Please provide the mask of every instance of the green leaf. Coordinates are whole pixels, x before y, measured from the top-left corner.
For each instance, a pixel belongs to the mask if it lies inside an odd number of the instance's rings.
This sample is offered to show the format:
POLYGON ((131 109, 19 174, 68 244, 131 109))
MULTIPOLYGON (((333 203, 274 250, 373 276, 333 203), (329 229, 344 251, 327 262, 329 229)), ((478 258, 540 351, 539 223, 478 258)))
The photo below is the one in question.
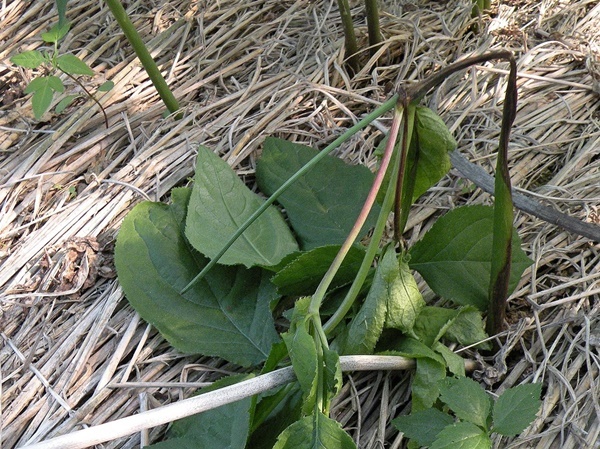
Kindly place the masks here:
POLYGON ((327 348, 323 348, 324 376, 324 384, 323 386, 326 393, 323 408, 327 412, 330 406, 331 400, 338 394, 341 389, 343 384, 341 367, 339 358, 339 354, 335 351, 327 348))
POLYGON ((396 258, 396 273, 393 277, 389 279, 390 284, 387 294, 387 301, 386 320, 385 327, 398 329, 407 334, 411 334, 417 317, 425 304, 415 279, 406 263, 402 260, 399 264, 396 258))
POLYGON ((448 426, 439 433, 437 439, 430 447, 430 449, 490 449, 492 445, 490 438, 485 431, 471 423, 467 422, 460 422, 448 426))
POLYGON ((315 415, 307 416, 291 425, 282 433, 273 449, 356 449, 356 445, 352 439, 342 428, 338 422, 319 412, 315 415))
POLYGON ((48 43, 56 43, 65 36, 68 32, 70 28, 70 23, 67 21, 63 21, 63 24, 59 23, 55 25, 47 32, 42 33, 41 36, 44 41, 48 43))
POLYGON ((277 297, 274 287, 268 280, 269 274, 259 269, 248 270, 241 267, 216 267, 183 296, 179 293, 208 261, 193 250, 184 237, 182 231, 186 200, 189 196, 189 189, 176 189, 173 193, 173 205, 145 202, 138 204, 125 218, 118 236, 115 251, 115 260, 119 281, 129 301, 143 319, 155 326, 176 349, 188 353, 199 353, 209 356, 217 356, 244 366, 254 365, 264 361, 271 347, 278 339, 268 304, 277 297))
POLYGON ((439 382, 446 377, 446 366, 444 358, 423 343, 413 338, 406 337, 401 340, 398 346, 398 350, 393 352, 406 357, 417 359, 415 374, 412 383, 412 411, 415 412, 426 409, 431 408, 439 396, 439 382))
POLYGON ((54 110, 55 110, 56 114, 60 114, 76 99, 80 97, 80 95, 78 94, 72 94, 65 96, 56 106, 54 110))
MULTIPOLYGON (((154 449, 205 448, 213 447, 215 448, 244 449, 248 438, 250 417, 253 405, 251 396, 238 401, 179 420, 174 422, 168 433, 168 440, 148 446, 154 449)), ((209 387, 202 389, 201 394, 231 385, 253 377, 253 375, 235 375, 216 381, 209 387)))
MULTIPOLYGON (((374 175, 365 166, 350 166, 338 158, 327 156, 307 174, 292 185, 277 199, 285 209, 291 224, 298 236, 303 249, 307 250, 322 246, 343 243, 357 218, 374 179, 374 175)), ((265 194, 271 194, 319 152, 309 147, 274 138, 266 138, 262 156, 258 162, 256 174, 259 187, 265 194)), ((363 228, 363 234, 375 224, 379 207, 375 206, 363 228)))
MULTIPOLYGON (((493 207, 477 205, 457 208, 449 212, 438 220, 419 242, 414 245, 410 253, 410 266, 421 274, 429 285, 436 293, 461 305, 473 305, 483 311, 488 307, 488 291, 490 280, 492 242, 493 234, 493 207)), ((515 288, 523 272, 532 262, 521 249, 518 234, 513 229, 512 260, 509 295, 515 288)))
POLYGON ((526 384, 510 388, 500 395, 496 401, 493 408, 493 431, 506 436, 513 436, 517 435, 530 425, 535 418, 540 409, 541 405, 540 394, 541 396, 541 384, 526 384))
POLYGON ((33 79, 25 89, 24 94, 33 93, 32 101, 32 105, 35 118, 39 120, 49 108, 52 102, 54 92, 64 92, 64 86, 59 78, 55 76, 41 76, 33 79))
POLYGON ((96 73, 84 62, 77 57, 73 55, 69 54, 65 54, 57 57, 55 61, 58 68, 64 72, 73 75, 83 75, 92 76, 96 73))
POLYGON ((398 329, 407 334, 411 332, 417 315, 424 302, 415 281, 404 262, 399 263, 394 246, 389 244, 380 260, 370 289, 359 311, 350 324, 345 341, 345 354, 357 354, 372 353, 384 327, 398 329))
POLYGON ((458 377, 465 377, 465 363, 464 359, 444 345, 438 342, 433 347, 434 350, 443 357, 447 366, 449 371, 453 374, 458 377))
POLYGON ((32 69, 34 69, 47 62, 42 53, 36 50, 27 51, 17 54, 10 58, 10 61, 14 64, 21 67, 32 69))
MULTIPOLYGON (((200 146, 198 150, 195 180, 189 206, 189 211, 186 221, 186 237, 195 248, 209 258, 214 258, 222 248, 224 244, 264 201, 248 189, 226 162, 206 147, 200 146)), ((297 249, 297 244, 282 216, 275 207, 269 207, 242 235, 223 256, 219 262, 225 265, 243 264, 248 267, 259 265, 269 266, 277 264, 283 257, 297 249)))
MULTIPOLYGON (((283 295, 298 296, 313 294, 321 280, 339 251, 340 245, 330 245, 313 249, 300 254, 286 265, 272 278, 272 282, 278 287, 278 292, 283 295)), ((335 288, 352 282, 361 264, 365 254, 365 250, 354 245, 350 249, 332 282, 330 288, 335 288)))
POLYGON ((385 251, 376 270, 371 287, 359 311, 350 323, 345 337, 344 354, 371 354, 383 330, 386 318, 389 298, 394 283, 399 277, 398 263, 394 247, 390 244, 385 251))
POLYGON ((261 370, 261 375, 272 371, 276 369, 281 361, 288 356, 288 352, 285 344, 282 340, 273 344, 270 351, 268 356, 261 370))
POLYGON ((458 310, 432 306, 427 306, 422 308, 414 324, 414 332, 420 341, 431 348, 446 332, 460 312, 458 310))
POLYGON ((261 424, 253 431, 246 448, 257 449, 272 449, 276 442, 279 435, 288 427, 296 421, 301 418, 302 393, 298 383, 293 383, 281 388, 275 394, 261 398, 256 408, 254 419, 261 418, 261 424), (267 412, 268 416, 264 417, 267 412))
POLYGON ((439 397, 439 382, 446 377, 446 369, 445 362, 440 363, 437 359, 429 358, 417 358, 416 369, 411 386, 412 394, 412 411, 416 412, 426 409, 431 408, 439 397))
POLYGON ((453 417, 435 408, 429 408, 418 412, 400 416, 393 420, 392 424, 407 437, 414 440, 422 446, 431 446, 440 432, 446 427, 454 422, 453 417))
POLYGON ((296 301, 291 320, 289 331, 281 335, 287 347, 294 371, 303 392, 303 403, 302 410, 304 414, 311 414, 314 410, 320 381, 324 390, 322 409, 328 410, 330 400, 338 393, 342 385, 342 375, 339 360, 339 354, 327 348, 317 347, 317 343, 311 333, 311 318, 308 312, 312 297, 303 297, 296 301), (319 378, 319 368, 323 370, 323 377, 319 378), (321 362, 322 367, 318 367, 321 362))
POLYGON ((395 352, 402 356, 416 359, 429 358, 444 366, 444 359, 429 347, 414 338, 406 337, 401 339, 395 352))
POLYGON ((305 414, 311 413, 314 407, 315 403, 318 384, 318 365, 319 361, 315 341, 309 332, 310 320, 309 322, 308 309, 311 297, 303 297, 296 301, 292 317, 289 331, 281 335, 286 344, 295 374, 303 392, 303 405, 302 409, 305 414))
MULTIPOLYGON (((471 306, 466 306, 459 309, 459 313, 447 329, 444 336, 449 340, 460 344, 464 346, 471 345, 482 341, 488 338, 487 334, 484 327, 484 322, 480 312, 471 306)), ((476 346, 480 349, 491 349, 491 342, 483 342, 476 346)))
MULTIPOLYGON (((449 152, 455 149, 457 144, 443 121, 437 114, 427 107, 410 105, 415 108, 413 130, 406 159, 406 166, 402 194, 401 208, 402 212, 402 226, 406 221, 410 207, 417 199, 449 172, 451 165, 449 157, 449 152)), ((378 145, 378 150, 382 152, 387 142, 387 137, 378 145)), ((386 189, 382 188, 378 195, 378 201, 382 202, 386 189)), ((385 175, 384 186, 389 186, 389 174, 385 175)))
POLYGON ((491 398, 481 386, 470 378, 462 377, 460 378, 447 378, 440 383, 440 399, 447 404, 459 419, 470 422, 486 430, 491 408, 491 398))
POLYGON ((457 144, 444 122, 435 112, 424 106, 416 106, 414 135, 412 139, 416 147, 416 152, 409 152, 407 162, 407 173, 411 172, 416 159, 417 164, 415 182, 411 204, 431 187, 438 183, 440 179, 448 173, 451 167, 449 152, 454 150, 457 144))
MULTIPOLYGON (((463 306, 456 310, 441 307, 429 306, 425 306, 421 311, 415 323, 414 330, 415 334, 422 342, 431 347, 439 340, 443 337, 448 340, 459 343, 464 346, 471 345, 486 339, 489 336, 485 333, 483 320, 480 312, 472 306, 463 306)), ((489 343, 485 342, 477 346, 481 349, 489 348, 489 343)))
POLYGON ((114 82, 109 80, 108 80, 99 86, 97 90, 100 92, 107 92, 113 89, 114 87, 114 82))

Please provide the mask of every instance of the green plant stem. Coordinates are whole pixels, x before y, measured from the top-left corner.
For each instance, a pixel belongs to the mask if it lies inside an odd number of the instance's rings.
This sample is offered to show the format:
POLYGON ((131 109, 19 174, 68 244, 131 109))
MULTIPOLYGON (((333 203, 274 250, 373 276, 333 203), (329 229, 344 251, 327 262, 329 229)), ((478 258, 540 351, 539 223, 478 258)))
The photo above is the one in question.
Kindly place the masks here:
POLYGON ((381 46, 382 38, 380 28, 379 13, 378 9, 377 0, 365 0, 365 5, 370 51, 370 55, 373 56, 375 55, 381 46))
POLYGON ((337 0, 339 11, 340 9, 341 20, 344 32, 345 40, 345 49, 347 62, 347 66, 352 75, 355 75, 360 69, 358 57, 358 50, 352 17, 348 0, 337 0))
POLYGON ((455 62, 441 69, 422 81, 406 88, 406 95, 410 102, 417 102, 431 89, 439 85, 451 75, 459 71, 467 68, 473 65, 479 64, 493 60, 502 60, 509 61, 513 56, 511 52, 507 50, 490 51, 483 54, 465 58, 455 62))
MULTIPOLYGON (((344 318, 351 308, 359 294, 371 268, 372 264, 379 249, 379 245, 385 229, 388 219, 393 207, 395 190, 390 188, 386 192, 378 219, 372 233, 371 238, 361 265, 347 293, 342 302, 337 308, 334 313, 324 325, 323 328, 326 334, 330 334, 335 328, 344 318)), ((392 162, 392 172, 390 178, 391 185, 394 185, 398 175, 399 165, 397 160, 399 156, 397 152, 392 162)))
POLYGON ((326 394, 324 390, 324 370, 325 368, 323 348, 328 348, 328 343, 326 339, 323 345, 323 343, 320 334, 322 334, 322 327, 320 317, 318 316, 312 318, 315 325, 316 332, 313 334, 313 338, 317 354, 317 370, 316 383, 317 387, 314 411, 315 415, 319 412, 326 413, 325 406, 326 400, 325 396, 326 394))
MULTIPOLYGON (((415 111, 414 107, 409 107, 409 99, 404 95, 402 100, 404 109, 407 116, 403 123, 403 133, 402 133, 399 169, 398 176, 396 180, 396 188, 394 212, 394 230, 395 240, 400 243, 405 224, 403 217, 407 216, 410 208, 410 199, 403 211, 402 203, 404 182, 406 174, 406 164, 414 122, 415 111)), ((408 181, 413 183, 414 189, 414 177, 408 181)), ((417 164, 416 161, 412 166, 416 168, 417 164)))
POLYGON ((300 169, 274 192, 239 228, 219 252, 185 288, 181 292, 182 294, 186 292, 197 282, 204 277, 209 270, 212 269, 223 255, 231 246, 258 217, 270 206, 295 182, 302 176, 309 172, 318 162, 327 156, 332 151, 350 138, 357 132, 369 125, 372 121, 376 119, 393 108, 397 101, 398 96, 396 94, 388 100, 346 131, 300 169))
POLYGON ((489 306, 486 324, 486 329, 489 335, 494 335, 499 333, 503 330, 510 277, 513 219, 513 204, 511 190, 511 182, 508 167, 508 144, 511 128, 516 115, 517 101, 517 92, 516 77, 517 69, 515 59, 511 56, 510 61, 510 69, 505 98, 499 143, 497 163, 495 172, 493 240, 492 247, 492 258, 489 293, 489 306))
POLYGON ((405 112, 403 107, 397 104, 389 133, 388 139, 382 160, 378 171, 371 188, 356 221, 333 261, 318 286, 312 298, 309 308, 309 313, 318 315, 321 303, 333 279, 349 250, 354 243, 360 232, 371 210, 383 181, 394 152, 395 143, 398 135, 398 131, 405 112))
POLYGON ((491 0, 474 0, 473 2, 473 6, 471 15, 473 18, 477 17, 481 14, 485 13, 491 9, 491 0))
POLYGON ((156 64, 136 30, 119 0, 105 0, 108 6, 135 52, 165 105, 171 114, 179 110, 179 105, 156 64))

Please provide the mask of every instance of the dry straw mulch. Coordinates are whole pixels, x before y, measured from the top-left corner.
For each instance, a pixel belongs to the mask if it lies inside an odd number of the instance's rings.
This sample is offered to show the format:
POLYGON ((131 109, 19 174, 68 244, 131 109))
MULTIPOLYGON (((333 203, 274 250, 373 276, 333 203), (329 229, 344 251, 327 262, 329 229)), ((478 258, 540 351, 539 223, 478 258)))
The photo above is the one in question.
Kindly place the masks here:
MULTIPOLYGON (((57 19, 51 2, 3 2, 0 8, 0 76, 3 102, 0 111, 0 316, 1 436, 3 448, 17 447, 127 416, 189 396, 196 387, 237 369, 219 360, 176 353, 130 309, 114 276, 111 247, 123 217, 140 199, 165 199, 173 186, 184 184, 193 173, 195 148, 201 143, 215 150, 251 183, 255 159, 266 136, 273 135, 321 147, 389 95, 396 82, 419 79, 462 56, 500 48, 513 49, 519 62, 519 110, 511 143, 511 172, 515 186, 531 193, 536 199, 583 221, 600 223, 600 6, 596 0, 506 0, 481 26, 481 34, 471 34, 469 1, 432 2, 405 0, 383 2, 382 25, 385 38, 378 67, 364 55, 365 68, 351 79, 344 70, 343 40, 335 1, 127 1, 127 11, 158 62, 183 109, 184 119, 162 118, 163 106, 104 3, 70 0, 68 8, 74 27, 61 49, 75 53, 94 68, 98 76, 87 82, 91 89, 110 78, 116 87, 100 99, 109 117, 108 130, 97 107, 83 99, 60 116, 48 115, 36 123, 23 90, 33 74, 10 65, 11 54, 41 46, 39 34, 57 19)), ((544 405, 537 421, 517 439, 496 441, 497 447, 567 448, 596 447, 600 431, 599 345, 600 245, 518 212, 516 222, 525 250, 534 261, 510 301, 510 330, 501 339, 504 348, 495 359, 478 359, 482 368, 472 374, 496 393, 521 382, 544 382, 544 405)), ((454 133, 462 153, 491 172, 498 135, 506 65, 487 64, 452 77, 425 101, 442 115, 454 133)), ((408 407, 410 373, 382 371, 349 375, 333 412, 362 448, 402 447, 405 442, 388 422, 408 407)), ((408 240, 419 239, 434 217, 459 203, 490 203, 490 197, 452 173, 420 201, 409 224, 408 240)), ((383 118, 337 152, 349 161, 373 164, 372 151, 389 122, 383 118)), ((104 444, 105 448, 128 448, 159 440, 165 426, 104 444)), ((365 43, 364 11, 357 2, 354 12, 361 41, 365 43)))

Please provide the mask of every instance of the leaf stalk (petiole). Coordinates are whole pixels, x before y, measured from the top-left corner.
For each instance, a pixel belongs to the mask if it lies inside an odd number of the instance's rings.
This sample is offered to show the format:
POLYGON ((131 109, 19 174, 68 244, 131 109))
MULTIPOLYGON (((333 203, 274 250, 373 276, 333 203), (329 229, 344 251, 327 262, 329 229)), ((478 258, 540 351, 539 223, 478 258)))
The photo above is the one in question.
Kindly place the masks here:
POLYGON ((334 277, 341 265, 350 248, 354 243, 360 232, 376 200, 377 195, 382 184, 393 154, 396 141, 400 125, 404 116, 404 108, 396 103, 393 120, 390 129, 388 139, 382 160, 379 169, 359 215, 354 225, 326 273, 322 279, 313 296, 309 309, 310 313, 318 313, 322 301, 334 277))

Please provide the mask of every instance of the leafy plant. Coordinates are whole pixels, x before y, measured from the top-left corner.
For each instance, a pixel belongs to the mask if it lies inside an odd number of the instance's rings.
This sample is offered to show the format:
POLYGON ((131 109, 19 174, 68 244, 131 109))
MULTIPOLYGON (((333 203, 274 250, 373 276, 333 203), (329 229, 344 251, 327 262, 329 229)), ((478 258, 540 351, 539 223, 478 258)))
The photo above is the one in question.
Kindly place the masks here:
MULTIPOLYGON (((35 69, 43 65, 47 65, 54 70, 58 70, 64 73, 76 82, 83 89, 87 96, 101 108, 108 129, 108 119, 103 108, 94 96, 90 94, 74 75, 82 75, 93 76, 94 72, 80 59, 71 54, 58 55, 58 42, 65 37, 69 30, 70 24, 66 17, 68 0, 55 0, 58 13, 58 23, 47 32, 42 34, 42 38, 45 42, 54 44, 54 51, 50 53, 43 53, 36 50, 24 52, 14 56, 10 59, 14 64, 26 68, 35 69)), ((134 50, 170 114, 179 111, 179 105, 156 64, 128 16, 119 0, 105 0, 108 6, 120 27, 134 50)), ((50 107, 55 92, 61 93, 65 90, 62 81, 54 75, 37 76, 27 87, 24 93, 33 93, 32 102, 34 115, 38 121, 50 107)), ((79 95, 67 95, 58 104, 55 109, 57 113, 61 113, 79 95)), ((110 91, 115 84, 111 81, 107 81, 98 88, 99 92, 110 91)))
MULTIPOLYGON (((93 76, 94 72, 87 64, 77 57, 71 54, 59 54, 58 47, 59 41, 66 37, 71 25, 67 21, 54 25, 48 32, 42 33, 41 38, 45 42, 53 45, 53 50, 44 52, 32 50, 19 53, 10 58, 11 63, 24 68, 33 69, 46 68, 46 74, 35 77, 28 85, 23 93, 32 94, 32 105, 35 118, 39 120, 50 109, 55 93, 62 93, 66 90, 61 78, 51 73, 58 71, 65 74, 81 87, 87 96, 100 107, 104 115, 106 125, 108 128, 108 120, 103 107, 98 101, 77 78, 76 75, 93 76)), ((80 95, 76 94, 66 95, 57 105, 54 110, 59 114, 80 95)), ((110 80, 98 87, 98 92, 105 92, 111 90, 114 85, 110 80)))
POLYGON ((298 380, 294 387, 289 385, 237 408, 232 406, 222 411, 228 422, 202 429, 205 418, 199 417, 171 442, 161 442, 160 448, 177 447, 182 438, 207 439, 214 428, 244 422, 244 436, 228 447, 250 447, 353 448, 355 443, 329 415, 330 403, 341 387, 340 355, 381 353, 409 357, 417 360, 412 386, 412 410, 437 416, 438 433, 482 442, 484 432, 515 430, 507 423, 504 399, 493 412, 494 428, 488 425, 487 393, 468 391, 479 403, 477 410, 464 410, 453 404, 454 377, 465 379, 465 362, 446 343, 486 347, 482 313, 488 312, 488 332, 501 330, 506 297, 528 264, 512 226, 512 206, 506 156, 508 136, 516 108, 516 66, 509 52, 496 52, 461 60, 406 91, 402 90, 320 152, 285 140, 267 137, 256 173, 258 187, 270 197, 265 200, 249 190, 221 158, 203 146, 198 150, 193 188, 173 189, 170 204, 142 202, 125 217, 114 252, 120 283, 133 307, 178 350, 220 357, 248 368, 264 363, 263 374, 283 365, 291 365, 298 380), (401 237, 412 203, 449 171, 448 153, 457 145, 436 113, 417 104, 422 96, 452 72, 496 58, 509 60, 511 69, 500 136, 495 207, 476 206, 455 209, 444 216, 413 248, 406 248, 401 237), (382 146, 379 168, 375 175, 365 168, 348 165, 328 153, 381 114, 394 109, 390 131, 382 146), (457 309, 426 306, 410 269, 418 270, 436 293, 458 305, 457 309), (444 401, 462 422, 453 425, 432 408, 444 401), (394 214, 395 240, 388 242, 382 237, 392 210, 394 214), (273 203, 277 202, 286 210, 287 222, 273 203))
POLYGON ((440 382, 440 402, 443 409, 431 408, 396 418, 392 423, 406 436, 421 446, 425 446, 431 449, 453 448, 470 449, 483 449, 492 447, 491 434, 496 433, 506 436, 514 436, 522 432, 534 419, 540 407, 541 384, 527 384, 508 389, 494 401, 478 383, 470 379, 463 378, 446 378, 440 382))

